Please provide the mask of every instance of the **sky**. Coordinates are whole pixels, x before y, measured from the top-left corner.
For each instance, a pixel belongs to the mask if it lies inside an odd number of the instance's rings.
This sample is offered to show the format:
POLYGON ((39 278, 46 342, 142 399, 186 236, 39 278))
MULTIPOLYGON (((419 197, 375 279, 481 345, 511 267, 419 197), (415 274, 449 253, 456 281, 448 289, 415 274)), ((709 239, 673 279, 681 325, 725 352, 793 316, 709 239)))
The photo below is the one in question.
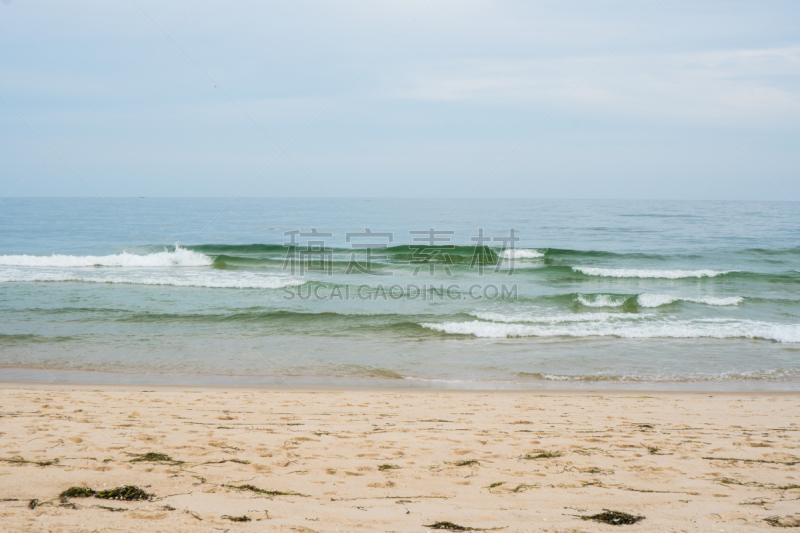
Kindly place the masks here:
POLYGON ((800 3, 795 0, 484 1, 458 0, 309 1, 131 0, 0 0, 0 200, 9 196, 448 197, 728 200, 800 201, 800 3))

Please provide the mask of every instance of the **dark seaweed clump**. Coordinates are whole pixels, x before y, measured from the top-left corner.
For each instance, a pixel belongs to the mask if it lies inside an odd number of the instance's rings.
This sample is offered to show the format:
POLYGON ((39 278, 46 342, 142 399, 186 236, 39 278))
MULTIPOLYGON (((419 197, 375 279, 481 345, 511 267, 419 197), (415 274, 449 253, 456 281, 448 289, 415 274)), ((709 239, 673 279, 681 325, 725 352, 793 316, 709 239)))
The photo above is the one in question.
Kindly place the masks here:
POLYGON ((32 461, 26 460, 19 456, 15 456, 9 459, 0 459, 0 461, 3 461, 15 464, 35 464, 42 467, 55 465, 59 463, 58 457, 52 460, 36 461, 32 461))
POLYGON ((579 517, 584 520, 588 520, 605 523, 611 525, 627 525, 636 523, 644 519, 644 516, 636 516, 626 513, 618 511, 614 511, 605 509, 603 513, 592 515, 583 515, 579 517))
POLYGON ((62 499, 73 498, 83 498, 92 497, 104 499, 132 501, 147 500, 153 496, 136 486, 125 486, 112 489, 100 491, 96 491, 87 487, 72 487, 62 492, 58 497, 62 499))
POLYGON ((95 494, 96 498, 130 501, 147 500, 152 496, 142 489, 136 486, 124 486, 108 490, 100 491, 95 494))
POLYGON ((302 496, 304 495, 294 492, 273 491, 262 489, 252 485, 248 484, 236 486, 232 485, 228 485, 228 487, 239 490, 246 490, 254 492, 259 494, 263 494, 269 496, 302 496))
POLYGON ((59 498, 81 498, 92 497, 97 493, 94 490, 86 487, 72 487, 62 492, 59 496, 59 498))
POLYGON ((475 531, 475 529, 470 527, 462 526, 453 523, 448 521, 440 521, 433 524, 422 526, 428 528, 441 530, 460 531, 475 531))
POLYGON ((527 454, 522 458, 528 460, 533 460, 546 459, 559 457, 563 454, 559 451, 552 451, 554 452, 542 451, 542 450, 527 454))
POLYGON ((182 461, 175 460, 166 454, 157 452, 151 452, 141 455, 130 461, 134 463, 137 462, 156 462, 174 464, 181 464, 184 462, 182 461))
POLYGON ((789 528, 800 527, 800 515, 795 515, 793 516, 787 516, 783 517, 773 516, 763 519, 772 526, 775 527, 789 528))
POLYGON ((378 469, 381 471, 389 470, 393 469, 397 469, 401 468, 401 467, 397 465, 387 464, 383 464, 378 466, 378 469))
POLYGON ((251 521, 251 518, 246 515, 238 516, 222 515, 221 518, 236 522, 247 522, 251 521))

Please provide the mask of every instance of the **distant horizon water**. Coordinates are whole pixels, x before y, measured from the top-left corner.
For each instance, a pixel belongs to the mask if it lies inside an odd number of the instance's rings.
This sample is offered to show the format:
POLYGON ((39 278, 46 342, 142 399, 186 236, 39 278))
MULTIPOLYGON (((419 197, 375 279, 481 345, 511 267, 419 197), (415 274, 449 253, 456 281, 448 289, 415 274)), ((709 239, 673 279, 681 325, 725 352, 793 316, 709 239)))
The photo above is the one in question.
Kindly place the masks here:
POLYGON ((653 198, 649 197, 635 198, 559 197, 498 196, 475 198, 471 197, 467 198, 456 196, 366 196, 327 196, 323 195, 291 196, 237 196, 201 195, 184 196, 158 195, 83 195, 67 196, 63 195, 53 196, 46 195, 34 196, 17 196, 12 194, 0 197, 0 202, 11 200, 92 200, 103 202, 107 200, 138 199, 167 200, 227 201, 234 200, 278 200, 301 199, 330 201, 341 200, 419 201, 426 202, 437 201, 470 202, 490 200, 495 201, 501 200, 516 201, 547 202, 632 202, 655 203, 698 203, 715 204, 719 203, 734 204, 742 203, 751 204, 789 204, 799 202, 793 199, 779 200, 772 199, 755 201, 742 199, 714 200, 691 198, 653 198))
POLYGON ((800 390, 800 206, 793 202, 367 198, 93 198, 11 197, 0 205, 0 380, 13 381, 210 385, 505 389, 800 390))

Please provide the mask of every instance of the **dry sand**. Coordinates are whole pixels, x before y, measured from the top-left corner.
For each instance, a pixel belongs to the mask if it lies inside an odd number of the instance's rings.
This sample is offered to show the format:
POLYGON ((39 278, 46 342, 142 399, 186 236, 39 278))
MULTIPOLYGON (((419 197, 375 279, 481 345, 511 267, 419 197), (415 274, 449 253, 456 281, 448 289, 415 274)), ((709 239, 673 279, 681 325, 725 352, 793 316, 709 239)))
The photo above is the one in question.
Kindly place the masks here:
POLYGON ((697 393, 529 393, 263 390, 244 389, 121 387, 42 387, 6 383, 0 389, 2 420, 0 426, 0 529, 7 531, 410 531, 431 531, 435 522, 449 522, 466 527, 507 531, 741 531, 773 529, 769 516, 788 524, 800 509, 799 394, 697 393), (58 499, 61 492, 75 485, 101 490, 135 484, 154 496, 149 500, 132 502, 87 498, 58 499), (608 508, 647 517, 634 525, 613 526, 582 520, 578 515, 593 515, 608 508), (166 454, 176 462, 133 461, 150 452, 166 454), (247 486, 289 494, 272 495, 238 487, 247 486), (226 517, 250 517, 248 522, 235 522, 226 517))

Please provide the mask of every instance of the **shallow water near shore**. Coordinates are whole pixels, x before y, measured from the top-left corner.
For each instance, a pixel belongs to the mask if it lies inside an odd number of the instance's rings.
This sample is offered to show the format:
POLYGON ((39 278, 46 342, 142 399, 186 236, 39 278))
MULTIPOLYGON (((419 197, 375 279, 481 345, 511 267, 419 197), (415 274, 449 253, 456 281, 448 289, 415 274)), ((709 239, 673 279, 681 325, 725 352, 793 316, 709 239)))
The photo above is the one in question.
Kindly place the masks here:
POLYGON ((481 200, 276 199, 11 199, 0 206, 0 379, 73 382, 503 389, 624 388, 670 390, 800 390, 800 206, 788 203, 481 200), (432 247, 424 240, 429 229, 448 232, 432 247), (519 240, 504 250, 511 228, 519 240), (386 245, 367 252, 355 244, 386 245))

